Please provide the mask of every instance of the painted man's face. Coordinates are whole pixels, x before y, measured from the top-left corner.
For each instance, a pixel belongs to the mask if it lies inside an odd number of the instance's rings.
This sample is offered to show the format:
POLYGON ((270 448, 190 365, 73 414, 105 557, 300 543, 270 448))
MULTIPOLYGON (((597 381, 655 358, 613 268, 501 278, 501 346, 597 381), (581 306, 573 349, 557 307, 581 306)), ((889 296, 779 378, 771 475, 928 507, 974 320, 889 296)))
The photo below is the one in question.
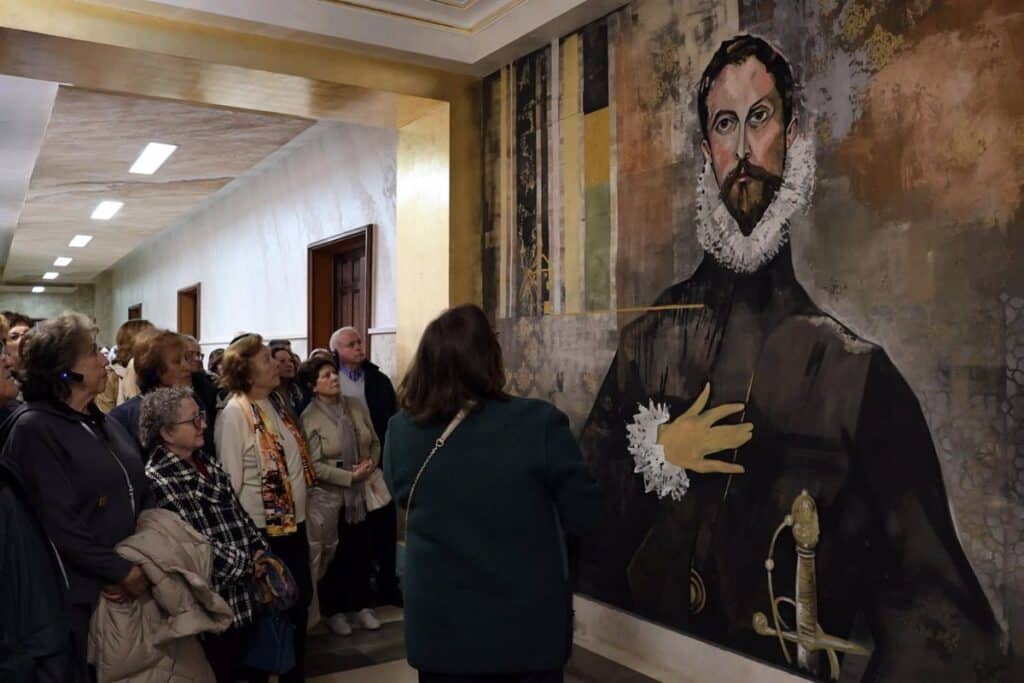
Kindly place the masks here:
POLYGON ((787 129, 784 120, 783 103, 772 76, 758 59, 752 57, 741 63, 726 66, 713 82, 707 98, 708 120, 708 139, 702 143, 702 151, 711 162, 724 204, 735 219, 744 235, 750 235, 781 186, 787 145, 795 135, 795 116, 787 129))

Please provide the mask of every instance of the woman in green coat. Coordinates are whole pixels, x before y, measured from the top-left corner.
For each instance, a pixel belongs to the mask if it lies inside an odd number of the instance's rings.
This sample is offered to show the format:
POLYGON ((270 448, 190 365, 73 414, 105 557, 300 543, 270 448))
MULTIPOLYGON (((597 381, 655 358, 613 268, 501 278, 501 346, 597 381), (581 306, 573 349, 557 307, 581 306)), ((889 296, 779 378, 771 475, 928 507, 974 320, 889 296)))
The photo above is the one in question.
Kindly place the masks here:
POLYGON ((424 682, 490 681, 544 683, 559 682, 572 645, 572 611, 563 532, 580 534, 599 521, 600 503, 597 487, 585 466, 565 415, 548 402, 510 397, 502 391, 505 375, 500 346, 483 312, 477 306, 460 306, 444 313, 427 327, 412 365, 398 392, 402 411, 390 421, 384 457, 385 476, 395 499, 408 510, 406 531, 405 614, 407 657, 424 682), (435 450, 439 438, 448 431, 447 441, 435 450))

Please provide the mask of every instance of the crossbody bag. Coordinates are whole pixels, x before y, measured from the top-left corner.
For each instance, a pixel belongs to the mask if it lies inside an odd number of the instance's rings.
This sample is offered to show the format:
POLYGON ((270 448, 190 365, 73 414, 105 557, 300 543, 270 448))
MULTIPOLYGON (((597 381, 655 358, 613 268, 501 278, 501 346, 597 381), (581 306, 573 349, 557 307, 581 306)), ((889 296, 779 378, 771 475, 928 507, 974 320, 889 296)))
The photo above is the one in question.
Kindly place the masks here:
POLYGON ((472 406, 468 406, 463 408, 455 415, 439 438, 436 440, 433 448, 421 466, 416 476, 413 481, 407 501, 404 519, 404 529, 408 529, 409 516, 412 506, 413 498, 420 480, 423 474, 436 454, 445 444, 455 430, 462 422, 467 417, 472 406))

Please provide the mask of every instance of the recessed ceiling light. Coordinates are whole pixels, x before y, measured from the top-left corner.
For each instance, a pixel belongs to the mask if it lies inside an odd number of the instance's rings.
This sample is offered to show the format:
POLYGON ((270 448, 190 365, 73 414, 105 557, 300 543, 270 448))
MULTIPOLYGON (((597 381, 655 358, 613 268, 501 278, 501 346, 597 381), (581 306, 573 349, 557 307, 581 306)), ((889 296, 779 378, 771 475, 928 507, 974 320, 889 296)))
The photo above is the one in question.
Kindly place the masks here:
POLYGON ((41 293, 45 292, 46 287, 40 286, 35 286, 31 289, 32 293, 41 293))
POLYGON ((91 235, 75 235, 69 243, 69 247, 78 248, 86 247, 93 238, 91 235))
POLYGON ((109 220, 120 211, 123 206, 123 202, 108 200, 104 200, 99 203, 91 214, 91 218, 95 220, 109 220))
POLYGON ((42 278, 45 280, 54 280, 59 277, 59 273, 52 271, 43 274, 42 278))
POLYGON ((149 142, 143 150, 130 169, 129 173, 136 174, 140 174, 151 175, 155 173, 177 148, 177 146, 163 143, 149 142))
POLYGON ((59 257, 55 259, 53 265, 56 267, 64 267, 69 266, 73 259, 70 257, 59 257))

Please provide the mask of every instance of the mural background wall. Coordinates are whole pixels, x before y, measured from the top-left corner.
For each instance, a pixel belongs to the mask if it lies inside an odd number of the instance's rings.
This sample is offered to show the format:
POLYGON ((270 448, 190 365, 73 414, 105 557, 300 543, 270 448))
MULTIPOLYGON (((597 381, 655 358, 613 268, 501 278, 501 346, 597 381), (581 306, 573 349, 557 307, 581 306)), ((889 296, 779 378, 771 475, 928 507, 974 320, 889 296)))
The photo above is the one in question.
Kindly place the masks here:
POLYGON ((1024 211, 1024 92, 1017 83, 1024 70, 1024 12, 1014 0, 637 0, 621 10, 491 75, 485 82, 484 299, 502 334, 514 393, 553 400, 581 429, 616 347, 619 330, 666 287, 690 275, 702 256, 693 229, 695 183, 702 164, 694 92, 701 70, 721 41, 741 31, 760 34, 783 48, 803 85, 802 125, 813 127, 817 143, 818 181, 810 213, 792 224, 794 260, 798 277, 815 301, 861 335, 883 346, 921 400, 939 456, 961 542, 1018 654, 1024 650, 1024 267, 1024 211))

